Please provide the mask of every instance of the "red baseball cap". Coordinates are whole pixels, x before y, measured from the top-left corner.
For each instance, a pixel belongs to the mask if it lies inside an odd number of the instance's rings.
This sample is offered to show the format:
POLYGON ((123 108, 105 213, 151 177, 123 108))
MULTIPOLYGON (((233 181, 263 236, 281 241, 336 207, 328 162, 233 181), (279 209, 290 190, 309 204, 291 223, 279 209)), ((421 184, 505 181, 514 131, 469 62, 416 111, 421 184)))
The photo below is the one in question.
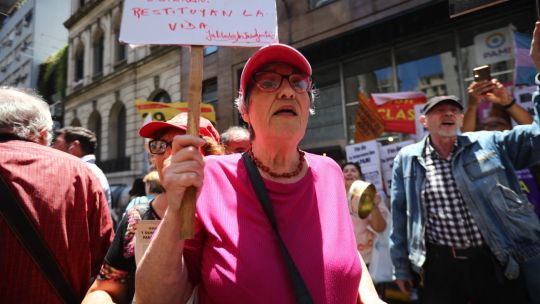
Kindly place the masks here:
POLYGON ((260 48, 259 50, 252 55, 245 65, 241 76, 239 93, 243 94, 249 83, 253 74, 266 64, 279 62, 287 64, 297 68, 300 72, 310 76, 312 75, 312 70, 308 61, 299 51, 292 47, 284 44, 271 44, 260 48))
MULTIPOLYGON (((146 124, 139 130, 139 136, 146 138, 155 138, 159 132, 165 129, 169 128, 174 129, 181 130, 185 133, 187 129, 187 113, 183 112, 175 116, 171 119, 165 122, 161 121, 153 121, 146 124)), ((213 138, 216 142, 220 143, 220 134, 214 127, 210 121, 203 117, 200 117, 199 129, 199 133, 203 136, 208 136, 213 138)))

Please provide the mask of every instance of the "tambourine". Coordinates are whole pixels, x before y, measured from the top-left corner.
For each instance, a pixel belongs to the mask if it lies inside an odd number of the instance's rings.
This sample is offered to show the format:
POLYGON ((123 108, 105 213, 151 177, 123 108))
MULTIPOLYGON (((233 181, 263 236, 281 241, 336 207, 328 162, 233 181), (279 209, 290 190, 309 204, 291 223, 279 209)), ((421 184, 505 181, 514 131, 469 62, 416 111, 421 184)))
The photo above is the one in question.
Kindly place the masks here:
POLYGON ((375 206, 375 198, 377 194, 376 187, 372 184, 364 181, 358 180, 352 183, 349 190, 348 195, 349 209, 352 215, 356 215, 363 219, 369 216, 375 206))

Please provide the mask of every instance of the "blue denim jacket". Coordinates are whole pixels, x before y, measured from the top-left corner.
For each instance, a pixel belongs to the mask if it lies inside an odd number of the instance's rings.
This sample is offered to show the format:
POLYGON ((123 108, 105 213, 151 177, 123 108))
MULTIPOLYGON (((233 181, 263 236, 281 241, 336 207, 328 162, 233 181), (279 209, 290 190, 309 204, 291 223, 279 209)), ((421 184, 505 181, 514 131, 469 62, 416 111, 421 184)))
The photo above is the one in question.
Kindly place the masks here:
MULTIPOLYGON (((452 169, 455 180, 467 207, 473 216, 486 243, 494 255, 505 269, 505 274, 510 280, 519 276, 519 263, 540 256, 540 224, 533 207, 521 189, 514 171, 540 163, 540 123, 538 114, 540 110, 540 96, 534 95, 535 112, 533 124, 516 126, 512 130, 501 132, 482 131, 466 133, 458 136, 458 144, 452 160, 452 169)), ((411 270, 420 273, 426 258, 425 239, 426 210, 421 198, 421 190, 425 181, 425 160, 422 154, 427 141, 425 137, 421 142, 403 148, 394 160, 391 190, 392 223, 391 240, 391 255, 395 270, 394 274, 397 279, 411 279, 411 270)))

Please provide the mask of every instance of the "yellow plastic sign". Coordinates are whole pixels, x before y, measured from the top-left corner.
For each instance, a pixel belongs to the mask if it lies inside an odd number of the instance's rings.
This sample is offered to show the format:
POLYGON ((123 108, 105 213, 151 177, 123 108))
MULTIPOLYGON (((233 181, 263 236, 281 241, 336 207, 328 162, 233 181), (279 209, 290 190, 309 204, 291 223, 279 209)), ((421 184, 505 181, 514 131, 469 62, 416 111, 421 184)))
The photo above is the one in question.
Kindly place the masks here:
MULTIPOLYGON (((151 115, 152 121, 164 121, 168 120, 172 118, 176 115, 182 112, 188 112, 188 102, 180 102, 166 103, 150 101, 140 100, 135 100, 135 106, 139 114, 144 118, 148 115, 151 115)), ((216 114, 213 106, 205 103, 201 103, 201 111, 200 109, 201 116, 209 120, 214 123, 216 123, 216 114)))

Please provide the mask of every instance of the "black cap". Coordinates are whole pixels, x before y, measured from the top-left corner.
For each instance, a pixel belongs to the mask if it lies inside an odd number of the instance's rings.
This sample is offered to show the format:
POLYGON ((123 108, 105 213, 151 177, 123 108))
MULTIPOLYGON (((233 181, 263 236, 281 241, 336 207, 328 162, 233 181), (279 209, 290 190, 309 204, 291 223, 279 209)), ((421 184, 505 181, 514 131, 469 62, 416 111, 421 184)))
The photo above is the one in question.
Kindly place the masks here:
POLYGON ((459 107, 462 112, 464 108, 463 106, 460 102, 458 97, 453 95, 448 95, 450 96, 437 96, 430 99, 429 100, 424 106, 422 112, 423 110, 423 114, 427 114, 432 108, 439 104, 443 102, 449 101, 452 102, 459 107))

